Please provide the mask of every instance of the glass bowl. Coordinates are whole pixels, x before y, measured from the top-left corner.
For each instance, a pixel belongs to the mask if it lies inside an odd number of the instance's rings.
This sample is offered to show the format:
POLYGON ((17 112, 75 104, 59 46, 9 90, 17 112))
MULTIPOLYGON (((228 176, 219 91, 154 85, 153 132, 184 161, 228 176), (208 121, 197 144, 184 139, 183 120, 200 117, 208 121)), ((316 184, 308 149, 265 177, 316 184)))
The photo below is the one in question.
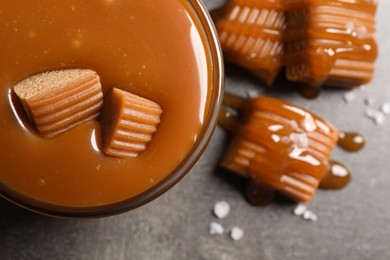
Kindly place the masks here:
POLYGON ((126 200, 112 204, 92 207, 77 207, 59 206, 45 203, 26 196, 15 191, 0 183, 0 195, 6 199, 22 207, 40 214, 57 217, 70 218, 93 218, 109 216, 129 211, 139 207, 153 200, 161 195, 175 185, 179 180, 185 176, 194 165, 202 154, 208 143, 213 133, 216 126, 220 107, 222 102, 224 83, 224 74, 223 59, 217 33, 211 18, 206 8, 201 0, 186 0, 185 2, 194 12, 200 22, 200 29, 203 30, 206 37, 205 48, 209 49, 211 59, 210 63, 212 67, 210 69, 212 80, 210 96, 211 97, 203 128, 198 139, 189 153, 181 163, 164 180, 142 193, 136 196, 126 200))

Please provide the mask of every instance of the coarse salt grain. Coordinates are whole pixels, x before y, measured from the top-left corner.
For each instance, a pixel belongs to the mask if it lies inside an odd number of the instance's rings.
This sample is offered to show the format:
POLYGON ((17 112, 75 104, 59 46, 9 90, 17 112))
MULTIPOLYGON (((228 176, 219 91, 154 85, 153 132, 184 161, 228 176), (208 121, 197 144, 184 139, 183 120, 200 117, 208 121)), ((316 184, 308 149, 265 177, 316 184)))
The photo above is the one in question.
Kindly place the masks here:
POLYGON ((318 216, 317 215, 313 213, 310 219, 311 221, 316 222, 318 220, 318 216))
POLYGON ((209 229, 209 234, 212 235, 220 235, 224 233, 224 229, 222 225, 221 224, 216 222, 212 222, 211 224, 210 222, 209 229))
POLYGON ((385 115, 379 112, 380 113, 377 113, 374 120, 375 122, 375 124, 380 125, 384 123, 385 121, 385 115))
POLYGON ((243 230, 241 228, 236 227, 232 228, 232 229, 230 233, 230 236, 232 240, 237 241, 241 239, 242 239, 242 238, 244 234, 243 230))
POLYGON ((351 103, 352 101, 356 99, 356 96, 354 92, 352 91, 345 93, 343 99, 344 97, 344 99, 347 103, 351 103))
POLYGON ((300 216, 307 210, 307 207, 303 204, 299 204, 294 210, 293 212, 295 214, 293 215, 300 216))
POLYGON ((376 115, 377 115, 377 111, 371 108, 367 108, 369 109, 366 109, 365 113, 366 117, 370 118, 371 119, 375 119, 376 115))
POLYGON ((384 103, 383 103, 381 107, 381 111, 385 114, 390 114, 390 102, 386 102, 384 103))
POLYGON ((307 209, 307 206, 303 204, 300 204, 294 209, 293 214, 297 216, 301 216, 304 219, 309 221, 313 221, 314 222, 318 220, 318 216, 313 212, 307 209))
POLYGON ((312 216, 313 213, 310 211, 308 210, 304 212, 303 217, 305 220, 309 220, 312 216))
POLYGON ((303 217, 305 220, 309 220, 314 222, 318 220, 318 219, 317 215, 312 212, 313 211, 307 210, 308 211, 304 212, 303 217))
POLYGON ((230 205, 225 201, 219 201, 214 205, 214 209, 213 211, 215 216, 220 219, 224 218, 229 214, 230 210, 230 205))

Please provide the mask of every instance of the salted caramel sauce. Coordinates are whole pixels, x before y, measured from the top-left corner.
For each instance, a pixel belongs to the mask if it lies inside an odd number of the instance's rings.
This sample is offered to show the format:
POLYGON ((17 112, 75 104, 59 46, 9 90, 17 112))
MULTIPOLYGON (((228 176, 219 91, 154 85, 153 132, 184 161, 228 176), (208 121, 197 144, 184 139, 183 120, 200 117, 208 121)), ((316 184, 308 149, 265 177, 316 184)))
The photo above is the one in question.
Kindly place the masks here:
POLYGON ((120 0, 76 0, 60 1, 44 0, 26 1, 2 0, 0 6, 0 184, 25 196, 50 204, 63 206, 84 207, 110 204, 134 197, 163 181, 188 155, 199 137, 209 105, 211 61, 203 30, 188 2, 183 0, 144 0, 140 1, 120 0), (164 111, 158 131, 146 150, 137 159, 123 159, 107 156, 102 153, 101 129, 97 120, 87 122, 51 140, 40 138, 33 130, 13 92, 13 86, 27 77, 41 72, 65 68, 88 68, 96 71, 100 76, 104 94, 114 87, 125 90, 155 101, 162 106, 164 111))
POLYGON ((339 134, 338 145, 342 148, 348 151, 353 152, 361 150, 364 146, 366 142, 365 138, 361 134, 354 132, 340 132, 339 134))
POLYGON ((351 179, 351 173, 347 166, 346 167, 343 163, 333 160, 332 159, 329 163, 329 170, 328 172, 321 181, 319 187, 319 188, 324 189, 341 189, 348 185, 350 183, 351 179))
POLYGON ((286 48, 285 62, 287 66, 287 79, 303 82, 315 87, 321 86, 322 84, 349 88, 358 86, 367 83, 372 79, 375 68, 374 63, 378 54, 377 45, 375 38, 375 23, 376 1, 356 0, 351 1, 339 0, 328 1, 322 0, 303 1, 289 0, 286 3, 287 29, 284 36, 286 48))

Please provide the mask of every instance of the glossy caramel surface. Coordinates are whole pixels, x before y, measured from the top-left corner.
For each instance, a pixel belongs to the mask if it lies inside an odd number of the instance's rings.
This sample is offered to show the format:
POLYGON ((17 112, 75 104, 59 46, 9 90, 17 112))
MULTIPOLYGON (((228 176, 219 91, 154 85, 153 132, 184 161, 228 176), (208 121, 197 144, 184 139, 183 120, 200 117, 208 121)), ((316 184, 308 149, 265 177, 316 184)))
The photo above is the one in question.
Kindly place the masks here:
POLYGON ((287 27, 284 37, 286 52, 285 62, 287 66, 287 76, 289 80, 302 82, 314 87, 322 86, 322 84, 349 88, 368 83, 372 80, 375 69, 375 63, 378 53, 375 35, 376 27, 375 17, 377 2, 369 0, 354 0, 350 1, 340 0, 286 0, 286 21, 287 27))
POLYGON ((285 18, 283 6, 283 1, 279 0, 251 1, 239 0, 232 0, 218 12, 218 17, 216 23, 222 48, 225 54, 226 59, 243 67, 248 69, 262 79, 270 86, 282 67, 282 61, 284 50, 282 34, 285 27, 285 18))
POLYGON ((199 22, 185 0, 144 0, 140 1, 76 0, 61 1, 43 0, 32 1, 16 0, 2 0, 0 7, 0 183, 15 191, 40 201, 63 206, 83 207, 109 204, 136 196, 162 181, 187 155, 199 137, 209 102, 210 63, 209 54, 199 22), (158 132, 144 153, 136 159, 124 159, 108 157, 102 153, 101 130, 97 121, 87 122, 52 140, 44 140, 35 133, 11 90, 14 85, 29 76, 45 71, 64 68, 91 68, 100 75, 104 94, 112 87, 123 89, 155 101, 162 106, 164 112, 158 132))
POLYGON ((286 194, 297 201, 307 202, 311 200, 321 180, 327 173, 329 169, 329 159, 338 139, 338 131, 331 125, 319 117, 301 108, 273 98, 260 97, 249 101, 243 112, 243 120, 236 119, 236 129, 235 134, 221 163, 223 167, 248 177, 260 184, 271 187, 286 194))

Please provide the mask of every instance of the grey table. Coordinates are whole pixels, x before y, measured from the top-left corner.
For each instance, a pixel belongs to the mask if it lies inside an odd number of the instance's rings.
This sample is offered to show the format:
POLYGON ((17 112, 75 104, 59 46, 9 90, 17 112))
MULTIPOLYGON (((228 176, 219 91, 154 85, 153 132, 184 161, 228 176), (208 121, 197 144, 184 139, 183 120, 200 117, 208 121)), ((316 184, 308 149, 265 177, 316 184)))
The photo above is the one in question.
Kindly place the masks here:
MULTIPOLYGON (((320 218, 313 224, 291 214, 296 205, 281 200, 265 208, 252 207, 244 199, 240 189, 243 183, 240 179, 226 175, 217 170, 217 161, 222 151, 226 136, 221 129, 217 129, 205 153, 190 173, 175 187, 153 202, 133 212, 105 219, 89 220, 60 220, 36 215, 0 200, 0 259, 142 259, 329 259, 390 259, 390 115, 384 125, 376 125, 364 117, 365 108, 364 101, 368 96, 375 99, 373 108, 390 99, 390 69, 390 24, 387 16, 390 9, 390 1, 384 0, 380 2, 378 20, 378 34, 381 50, 376 79, 367 89, 356 92, 357 99, 348 104, 343 100, 344 91, 326 90, 317 100, 305 100, 296 93, 276 90, 265 90, 259 81, 245 72, 233 66, 227 66, 226 86, 227 90, 244 96, 249 90, 258 90, 260 94, 278 97, 310 109, 329 119, 341 129, 358 130, 367 136, 368 142, 365 150, 354 154, 348 154, 339 149, 334 152, 334 157, 347 163, 353 171, 353 183, 343 191, 319 191, 310 207, 320 218), (214 202, 224 200, 230 203, 232 210, 228 217, 220 221, 228 231, 233 226, 240 226, 246 232, 242 240, 234 242, 227 235, 213 236, 208 235, 208 223, 216 221, 211 212, 214 202)), ((222 4, 225 0, 206 0, 206 4, 210 9, 222 4)))

